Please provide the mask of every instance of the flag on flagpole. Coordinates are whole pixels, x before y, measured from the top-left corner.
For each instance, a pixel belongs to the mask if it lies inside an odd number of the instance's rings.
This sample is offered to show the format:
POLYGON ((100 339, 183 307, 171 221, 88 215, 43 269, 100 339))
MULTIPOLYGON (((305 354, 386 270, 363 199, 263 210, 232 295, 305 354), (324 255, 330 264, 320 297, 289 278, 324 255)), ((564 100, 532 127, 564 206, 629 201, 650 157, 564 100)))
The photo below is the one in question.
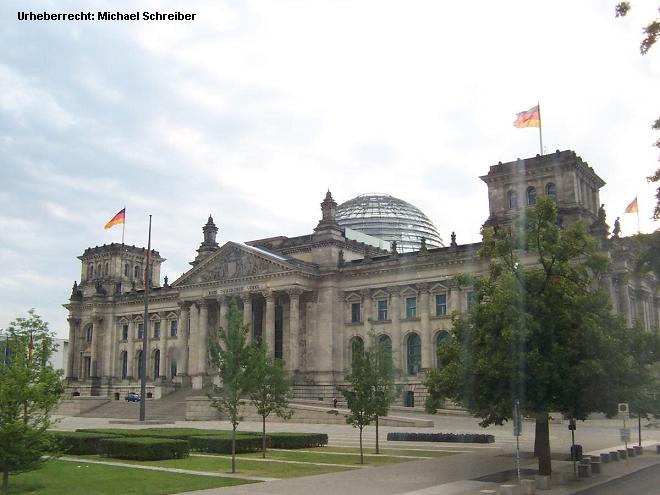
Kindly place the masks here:
POLYGON ((625 213, 638 213, 638 211, 637 196, 626 208, 624 212, 625 213))
POLYGON ((109 229, 115 225, 122 224, 126 223, 125 222, 125 208, 121 210, 114 216, 114 217, 105 224, 104 229, 109 229))
POLYGON ((537 105, 524 112, 517 113, 517 117, 513 124, 516 128, 534 127, 541 128, 541 123, 540 110, 539 105, 537 105))

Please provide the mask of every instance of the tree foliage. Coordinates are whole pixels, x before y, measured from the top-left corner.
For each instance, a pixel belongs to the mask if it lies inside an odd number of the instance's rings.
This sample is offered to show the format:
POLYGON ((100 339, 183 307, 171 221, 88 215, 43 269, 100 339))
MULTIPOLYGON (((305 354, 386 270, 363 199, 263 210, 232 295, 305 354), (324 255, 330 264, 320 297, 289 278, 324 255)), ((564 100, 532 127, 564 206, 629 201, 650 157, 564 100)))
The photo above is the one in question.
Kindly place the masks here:
POLYGON ((56 345, 47 324, 34 310, 30 310, 26 318, 18 318, 8 325, 6 338, 0 341, 0 465, 3 475, 2 491, 8 489, 9 473, 29 470, 38 467, 43 461, 43 455, 53 450, 52 439, 46 432, 53 422, 50 415, 63 393, 62 374, 49 366, 48 359, 55 350, 56 345))
POLYGON ((379 340, 372 328, 369 334, 369 348, 371 353, 373 353, 373 380, 372 385, 374 393, 374 405, 376 433, 376 453, 379 454, 379 418, 388 414, 391 405, 400 391, 395 382, 395 373, 391 348, 387 348, 384 343, 379 340))
POLYGON ((284 419, 291 418, 292 412, 289 408, 289 402, 291 395, 291 386, 286 374, 282 361, 271 356, 265 343, 262 341, 252 346, 249 352, 249 363, 246 374, 246 387, 251 401, 262 418, 262 457, 265 458, 266 446, 266 419, 272 412, 284 419))
POLYGON ((246 369, 249 358, 249 347, 247 343, 248 326, 242 323, 242 316, 233 297, 229 301, 227 316, 227 329, 220 328, 216 338, 209 338, 209 352, 211 364, 215 367, 222 382, 221 386, 213 385, 208 397, 212 399, 212 405, 226 415, 232 425, 232 473, 236 473, 235 450, 236 430, 242 418, 241 413, 241 399, 248 389, 246 369))
POLYGON ((608 294, 598 285, 607 265, 605 257, 596 250, 596 241, 587 234, 581 221, 565 229, 558 226, 556 206, 552 200, 541 198, 536 206, 529 209, 510 235, 490 228, 484 229, 481 256, 490 260, 489 271, 484 277, 472 280, 479 299, 468 314, 456 316, 454 320, 454 338, 445 340, 438 348, 439 369, 431 372, 427 379, 431 403, 447 396, 461 403, 474 415, 482 418, 482 426, 500 424, 511 418, 514 401, 519 399, 524 414, 537 417, 536 441, 540 475, 551 472, 548 420, 548 411, 558 411, 577 419, 583 419, 592 411, 614 412, 631 375, 632 360, 627 350, 630 346, 622 318, 612 315, 608 294))

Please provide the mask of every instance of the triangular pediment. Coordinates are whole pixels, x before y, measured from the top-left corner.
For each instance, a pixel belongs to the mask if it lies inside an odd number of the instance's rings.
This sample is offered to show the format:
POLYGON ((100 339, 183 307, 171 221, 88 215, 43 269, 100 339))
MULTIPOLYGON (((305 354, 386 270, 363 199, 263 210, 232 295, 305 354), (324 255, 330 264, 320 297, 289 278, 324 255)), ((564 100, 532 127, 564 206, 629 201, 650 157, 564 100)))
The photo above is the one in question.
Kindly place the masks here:
POLYGON ((299 269, 284 258, 265 250, 232 242, 228 242, 217 251, 204 260, 173 283, 172 286, 194 285, 204 283, 243 279, 278 273, 292 272, 299 269))

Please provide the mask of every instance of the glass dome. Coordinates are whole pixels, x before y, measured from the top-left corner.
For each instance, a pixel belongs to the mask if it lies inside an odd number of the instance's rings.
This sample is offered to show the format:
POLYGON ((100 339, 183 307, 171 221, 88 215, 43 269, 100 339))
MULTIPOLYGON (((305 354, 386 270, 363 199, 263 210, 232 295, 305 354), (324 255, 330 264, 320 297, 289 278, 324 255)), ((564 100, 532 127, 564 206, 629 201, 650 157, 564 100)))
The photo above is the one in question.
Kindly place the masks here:
POLYGON ((425 237, 428 248, 443 247, 443 242, 435 226, 424 213, 414 206, 402 200, 386 194, 374 193, 364 194, 345 202, 337 208, 336 219, 340 226, 358 231, 368 235, 382 239, 389 242, 396 240, 399 252, 405 252, 418 251, 421 247, 421 239, 425 237))

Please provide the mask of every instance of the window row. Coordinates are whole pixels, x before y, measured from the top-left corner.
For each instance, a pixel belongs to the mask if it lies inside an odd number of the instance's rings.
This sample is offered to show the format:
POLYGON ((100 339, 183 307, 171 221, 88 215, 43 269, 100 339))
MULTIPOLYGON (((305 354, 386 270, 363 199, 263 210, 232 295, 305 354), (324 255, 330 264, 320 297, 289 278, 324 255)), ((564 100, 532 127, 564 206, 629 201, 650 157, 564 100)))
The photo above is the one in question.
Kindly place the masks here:
MULTIPOLYGON (((406 336, 404 369, 408 375, 417 375, 421 369, 422 359, 422 349, 421 338, 418 333, 413 332, 406 336)), ((356 356, 364 352, 364 341, 361 337, 357 336, 352 338, 350 343, 351 359, 352 363, 356 356)), ((378 336, 378 344, 382 351, 391 355, 392 353, 392 343, 391 338, 387 335, 383 334, 378 336)), ((435 341, 436 350, 450 335, 447 331, 441 330, 436 334, 435 341)))
MULTIPOLYGON (((110 274, 109 263, 107 262, 103 264, 97 264, 95 268, 94 263, 90 263, 87 268, 87 278, 92 280, 95 276, 98 277, 107 276, 110 274)), ((124 277, 130 277, 132 272, 133 278, 137 279, 141 279, 143 277, 144 273, 141 265, 135 265, 132 271, 130 265, 127 262, 124 266, 124 277)))
MULTIPOLYGON (((161 321, 155 321, 152 328, 153 332, 151 337, 158 340, 161 336, 161 321)), ((177 337, 178 331, 178 320, 170 320, 169 331, 170 337, 177 337)), ((123 323, 122 328, 121 340, 126 342, 129 338, 129 325, 123 323)), ((136 332, 136 338, 139 340, 143 338, 144 334, 144 324, 138 322, 136 332)))
MULTIPOLYGON (((153 378, 157 378, 161 376, 161 355, 160 350, 156 349, 153 353, 152 358, 152 366, 153 378)), ((120 358, 121 364, 121 378, 125 380, 128 376, 128 371, 129 357, 127 351, 122 351, 120 358)), ((140 379, 142 378, 143 365, 142 360, 142 350, 138 350, 135 356, 135 363, 137 371, 137 378, 140 379)), ((178 368, 176 359, 172 359, 170 365, 169 376, 172 378, 176 376, 178 371, 178 368)))
MULTIPOLYGON (((535 187, 531 186, 526 189, 526 205, 531 206, 535 205, 537 201, 537 192, 535 187)), ((507 194, 508 209, 513 209, 518 208, 518 193, 514 190, 509 190, 507 194)), ((548 183, 545 188, 545 192, 546 196, 553 198, 556 202, 557 194, 556 187, 554 183, 548 183)))
MULTIPOLYGON (((404 318, 409 320, 417 318, 418 312, 418 307, 417 296, 405 297, 405 314, 404 318)), ((389 312, 389 303, 387 299, 376 300, 376 321, 387 321, 390 319, 389 312)), ((434 316, 443 316, 447 315, 447 294, 435 294, 434 316)), ((351 304, 351 323, 358 323, 362 322, 362 303, 355 302, 351 304)))

